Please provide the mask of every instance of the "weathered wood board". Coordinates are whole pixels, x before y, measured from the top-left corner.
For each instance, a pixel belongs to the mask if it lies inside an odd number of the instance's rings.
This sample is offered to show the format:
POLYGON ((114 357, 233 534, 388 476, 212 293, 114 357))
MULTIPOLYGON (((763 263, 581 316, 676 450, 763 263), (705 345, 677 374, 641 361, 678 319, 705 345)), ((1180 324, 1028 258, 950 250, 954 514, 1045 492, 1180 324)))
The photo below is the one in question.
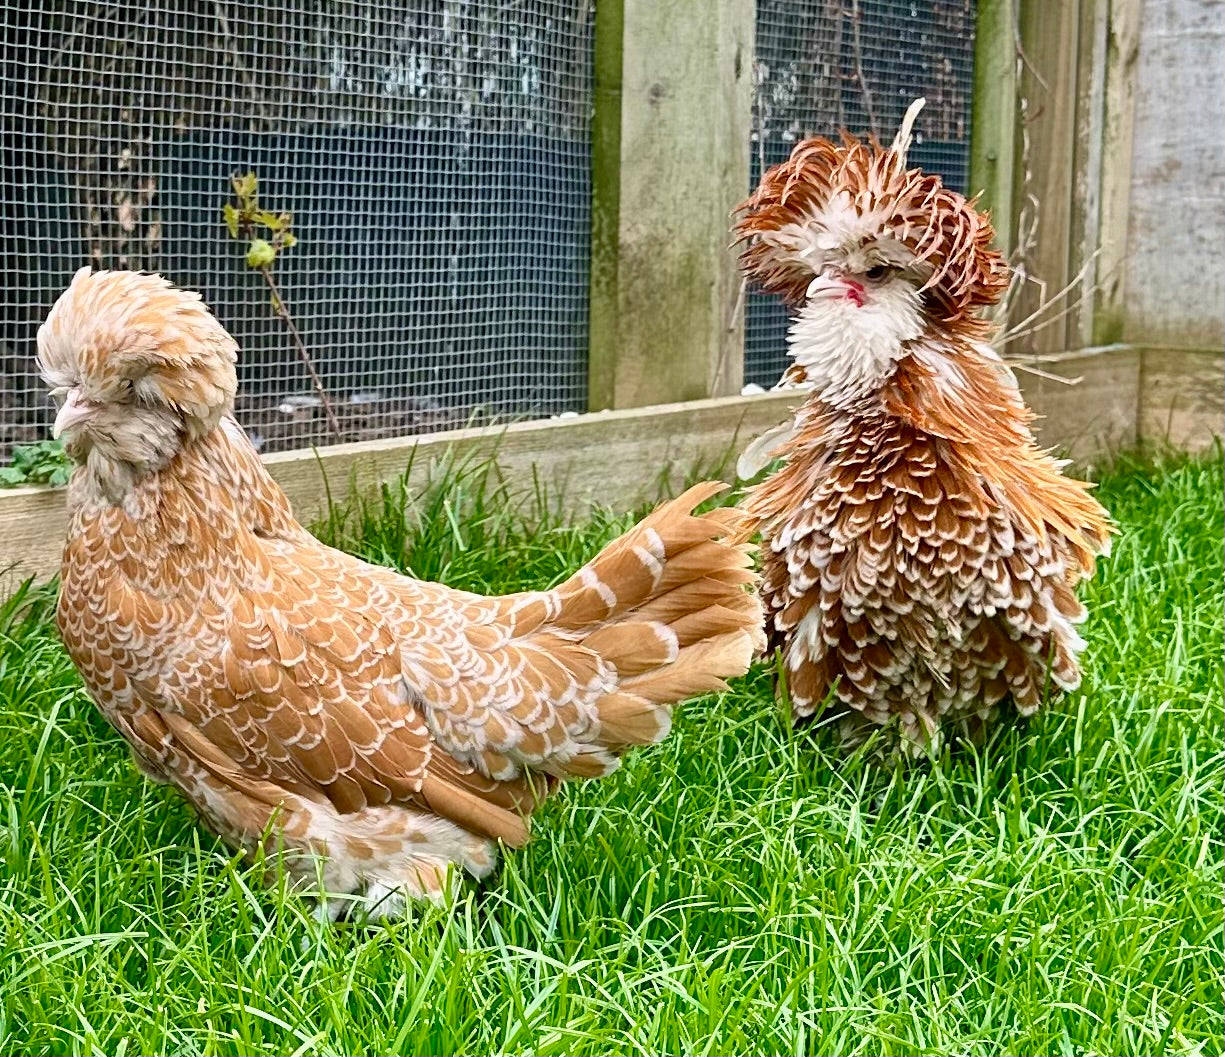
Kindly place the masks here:
POLYGON ((1138 428, 1141 438, 1192 451, 1204 450, 1221 438, 1225 429, 1225 351, 1151 347, 1141 350, 1140 403, 1138 428))
POLYGON ((1225 25, 1220 0, 1142 0, 1129 196, 1124 341, 1171 347, 1221 349, 1225 342, 1225 271, 1219 261, 1225 233, 1225 25))
POLYGON ((754 14, 752 0, 602 0, 596 7, 595 101, 593 136, 589 407, 620 408, 735 394, 741 389, 743 315, 736 255, 729 248, 729 212, 748 192, 754 14))

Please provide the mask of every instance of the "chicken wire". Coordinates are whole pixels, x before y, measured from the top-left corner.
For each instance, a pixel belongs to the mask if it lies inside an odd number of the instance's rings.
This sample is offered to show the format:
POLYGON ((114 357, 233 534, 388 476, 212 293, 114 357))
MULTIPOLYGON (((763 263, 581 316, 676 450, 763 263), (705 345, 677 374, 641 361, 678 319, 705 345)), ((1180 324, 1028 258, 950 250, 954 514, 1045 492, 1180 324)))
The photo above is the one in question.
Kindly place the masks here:
MULTIPOLYGON (((974 45, 974 0, 757 0, 754 104, 750 151, 751 187, 755 188, 763 170, 786 159, 797 142, 812 135, 834 136, 842 128, 858 134, 874 132, 886 145, 893 137, 909 103, 921 95, 928 101, 918 118, 909 159, 913 164, 941 175, 948 186, 965 192, 968 176, 974 45)), ((786 365, 787 312, 777 298, 750 293, 746 302, 745 381, 768 387, 776 383, 786 365)))
POLYGON ((266 451, 332 440, 291 337, 271 310, 269 292, 222 224, 232 174, 251 170, 258 175, 261 206, 292 211, 298 243, 274 265, 281 291, 336 407, 345 439, 366 439, 461 425, 494 415, 541 416, 585 407, 589 238, 592 12, 590 0, 275 0, 197 3, 192 0, 3 0, 5 82, 0 91, 4 128, 3 238, 6 268, 0 284, 0 455, 47 434, 51 408, 33 365, 36 328, 78 266, 149 269, 200 291, 241 345, 239 418, 266 451))

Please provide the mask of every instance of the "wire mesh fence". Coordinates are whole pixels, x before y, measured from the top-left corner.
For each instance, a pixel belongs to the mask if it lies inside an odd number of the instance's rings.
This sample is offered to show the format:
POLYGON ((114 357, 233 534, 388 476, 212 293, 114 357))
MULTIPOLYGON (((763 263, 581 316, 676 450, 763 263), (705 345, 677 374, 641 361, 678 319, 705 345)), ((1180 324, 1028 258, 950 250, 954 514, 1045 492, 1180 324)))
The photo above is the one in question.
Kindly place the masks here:
MULTIPOLYGON (((968 176, 974 45, 974 0, 757 0, 754 104, 750 151, 751 187, 755 187, 763 170, 784 160, 798 141, 813 135, 832 135, 844 128, 854 133, 873 132, 888 144, 911 100, 922 94, 928 101, 917 122, 910 162, 941 175, 948 185, 964 192, 968 176)), ((750 293, 746 304, 745 381, 769 387, 777 381, 785 366, 787 313, 777 299, 750 293)))
MULTIPOLYGON (((80 265, 157 270, 201 292, 242 345, 240 419, 264 450, 300 447, 333 439, 288 333, 221 220, 233 173, 256 172, 263 206, 293 211, 298 244, 276 262, 277 282, 332 398, 346 440, 410 434, 503 416, 542 416, 586 407, 593 0, 212 0, 0 0, 4 47, 2 231, 5 270, 0 282, 0 458, 47 433, 51 409, 33 366, 34 334, 51 303, 80 265)), ((915 94, 927 96, 911 158, 961 189, 967 180, 974 0, 758 0, 751 182, 803 137, 844 127, 889 137, 915 94)), ((786 313, 775 301, 752 295, 747 304, 745 380, 772 385, 784 366, 786 313)))
POLYGON ((198 3, 191 0, 2 0, 5 80, 0 92, 5 176, 2 198, 5 269, 0 288, 0 461, 16 445, 47 435, 50 407, 33 366, 34 333, 52 302, 79 266, 151 269, 199 290, 242 345, 240 419, 265 451, 331 440, 300 360, 258 274, 249 270, 221 221, 232 173, 255 171, 262 205, 292 211, 299 243, 275 264, 283 296, 333 398, 346 440, 398 435, 458 425, 492 414, 545 415, 585 406, 589 236, 592 8, 589 0, 274 0, 198 3))

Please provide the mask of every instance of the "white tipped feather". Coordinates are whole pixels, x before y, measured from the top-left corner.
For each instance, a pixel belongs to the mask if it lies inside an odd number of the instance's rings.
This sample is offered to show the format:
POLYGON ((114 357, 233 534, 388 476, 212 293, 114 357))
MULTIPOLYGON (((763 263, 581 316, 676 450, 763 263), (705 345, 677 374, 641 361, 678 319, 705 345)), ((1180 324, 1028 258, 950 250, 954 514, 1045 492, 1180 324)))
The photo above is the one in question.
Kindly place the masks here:
POLYGON ((919 113, 925 105, 926 100, 923 96, 914 100, 907 109, 898 132, 892 144, 890 149, 898 158, 898 168, 904 168, 907 154, 913 141, 912 131, 915 121, 919 113))
POLYGON ((772 452, 795 436, 799 430, 796 421, 792 419, 771 428, 753 440, 739 457, 737 464, 737 477, 742 480, 750 480, 758 475, 772 460, 772 452))

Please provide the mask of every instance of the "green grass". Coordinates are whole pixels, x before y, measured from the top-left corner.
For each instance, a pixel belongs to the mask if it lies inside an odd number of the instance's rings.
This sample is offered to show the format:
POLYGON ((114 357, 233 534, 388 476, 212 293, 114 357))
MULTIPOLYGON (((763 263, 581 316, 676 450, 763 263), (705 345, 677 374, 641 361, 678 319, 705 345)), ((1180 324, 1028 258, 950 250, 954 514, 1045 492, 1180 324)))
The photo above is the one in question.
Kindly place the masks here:
MULTIPOLYGON (((685 708, 668 743, 632 756, 617 777, 568 789, 539 814, 536 841, 449 910, 421 909, 408 921, 375 929, 316 929, 296 901, 257 888, 254 876, 197 826, 180 798, 139 778, 120 739, 95 715, 53 633, 47 592, 32 592, 0 611, 0 1053, 746 1053, 1145 1054, 1222 1052, 1222 462, 1219 452, 1206 460, 1117 466, 1100 491, 1124 529, 1089 596, 1085 686, 1025 728, 999 729, 986 746, 887 774, 780 723, 765 671, 685 708)), ((377 559, 480 591, 549 584, 628 522, 609 516, 579 527, 526 523, 462 476, 450 494, 429 496, 414 519, 396 490, 327 527, 343 544, 377 559)))

